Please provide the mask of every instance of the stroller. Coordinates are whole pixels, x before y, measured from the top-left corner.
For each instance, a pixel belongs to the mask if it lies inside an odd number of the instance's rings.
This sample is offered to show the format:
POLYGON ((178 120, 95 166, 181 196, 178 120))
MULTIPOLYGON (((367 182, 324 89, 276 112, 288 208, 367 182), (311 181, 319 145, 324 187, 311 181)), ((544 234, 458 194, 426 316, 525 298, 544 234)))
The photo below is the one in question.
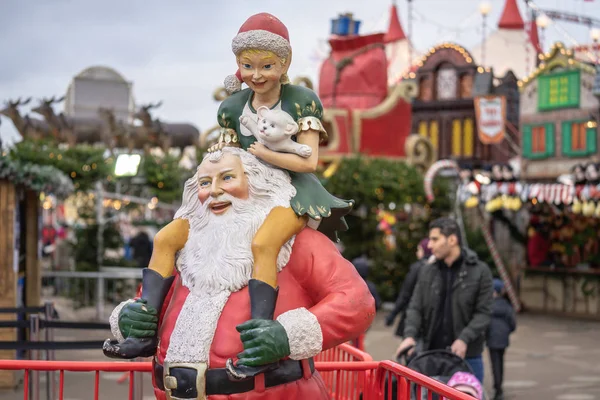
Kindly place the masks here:
MULTIPOLYGON (((407 356, 410 348, 399 354, 396 361, 400 364, 404 365, 413 370, 443 383, 447 384, 451 377, 457 372, 464 372, 473 374, 473 370, 466 361, 448 350, 432 350, 422 352, 412 357, 407 356)), ((417 386, 411 383, 411 400, 427 400, 428 396, 427 389, 421 388, 421 399, 417 399, 417 386)), ((397 400, 397 381, 393 376, 391 399, 397 400)), ((432 393, 431 400, 441 400, 437 394, 432 393)), ((385 397, 387 400, 387 380, 385 386, 385 397)))

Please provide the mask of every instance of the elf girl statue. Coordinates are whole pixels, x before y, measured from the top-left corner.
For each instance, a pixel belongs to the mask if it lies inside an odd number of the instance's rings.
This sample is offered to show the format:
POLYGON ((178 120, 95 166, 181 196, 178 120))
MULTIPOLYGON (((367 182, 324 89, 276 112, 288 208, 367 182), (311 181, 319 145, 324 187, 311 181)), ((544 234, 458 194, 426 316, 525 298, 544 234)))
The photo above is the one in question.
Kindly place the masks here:
MULTIPOLYGON (((232 42, 232 49, 238 65, 238 71, 225 79, 225 87, 231 95, 221 105, 218 112, 218 122, 222 129, 219 142, 211 151, 230 145, 243 148, 268 164, 288 171, 296 191, 289 207, 277 207, 273 209, 257 232, 252 242, 253 264, 252 278, 248 283, 252 319, 273 319, 278 292, 277 277, 277 258, 282 247, 306 226, 317 229, 335 241, 336 232, 348 229, 344 217, 352 208, 353 202, 339 199, 328 193, 313 173, 317 169, 319 141, 327 135, 321 121, 323 109, 319 98, 311 89, 290 84, 287 74, 292 56, 287 27, 278 19, 266 12, 250 17, 242 26, 232 42), (260 125, 257 109, 289 114, 294 123, 285 125, 287 129, 297 125, 295 135, 299 151, 286 153, 271 150, 256 138, 249 126, 253 123, 260 125), (249 87, 240 91, 242 82, 249 87)), ((155 246, 149 268, 144 271, 141 301, 129 306, 159 310, 173 280, 174 255, 184 246, 187 229, 186 221, 176 219, 159 232, 160 240, 155 239, 155 246)), ((126 358, 152 355, 157 345, 156 336, 148 339, 128 337, 119 347, 104 346, 107 356, 126 358)), ((229 359, 228 369, 232 376, 240 379, 262 373, 267 367, 234 366, 229 359)), ((215 202, 214 207, 228 208, 227 202, 215 202)), ((198 185, 211 185, 210 181, 199 180, 198 185)))
MULTIPOLYGON (((256 234, 252 243, 252 251, 254 259, 253 273, 249 285, 252 319, 272 319, 278 292, 277 285, 277 258, 282 246, 307 225, 321 231, 335 241, 337 231, 348 230, 344 217, 352 208, 353 202, 339 199, 328 193, 313 173, 317 169, 319 143, 327 134, 321 121, 323 111, 321 103, 315 92, 305 87, 290 84, 287 72, 291 62, 292 54, 287 27, 278 19, 266 12, 250 17, 242 26, 232 42, 232 49, 238 65, 238 71, 224 80, 226 89, 231 95, 221 105, 218 111, 218 121, 222 131, 219 141, 211 150, 228 145, 240 146, 265 162, 289 172, 292 183, 297 192, 289 208, 280 207, 274 208, 256 234), (279 110, 290 115, 298 126, 295 136, 298 143, 310 147, 310 151, 303 155, 273 151, 257 140, 246 121, 257 121, 259 117, 258 109, 279 110), (240 91, 242 82, 249 87, 240 91)), ((243 367, 241 375, 250 376, 260 372, 260 368, 243 367)))

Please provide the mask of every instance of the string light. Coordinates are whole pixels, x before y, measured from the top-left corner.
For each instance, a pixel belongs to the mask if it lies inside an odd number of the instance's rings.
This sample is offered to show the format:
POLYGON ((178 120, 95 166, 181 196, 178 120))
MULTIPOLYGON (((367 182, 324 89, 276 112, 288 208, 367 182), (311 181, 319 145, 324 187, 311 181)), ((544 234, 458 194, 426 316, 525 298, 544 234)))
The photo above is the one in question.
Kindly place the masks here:
MULTIPOLYGON (((470 64, 473 62, 473 59, 468 51, 463 47, 459 45, 449 42, 445 42, 437 46, 430 48, 427 54, 421 57, 421 59, 415 64, 419 67, 422 67, 429 57, 433 56, 437 51, 449 49, 454 50, 463 56, 465 61, 470 64)), ((403 75, 404 79, 408 78, 412 78, 416 77, 416 73, 413 72, 403 75)))
POLYGON ((529 82, 533 80, 541 74, 546 71, 547 67, 561 61, 555 57, 559 54, 568 60, 566 64, 577 67, 584 71, 594 74, 595 70, 593 67, 578 61, 573 58, 573 52, 569 50, 565 50, 564 44, 561 42, 556 42, 549 53, 541 54, 539 56, 540 60, 543 60, 535 70, 530 74, 517 82, 518 86, 522 88, 529 82))

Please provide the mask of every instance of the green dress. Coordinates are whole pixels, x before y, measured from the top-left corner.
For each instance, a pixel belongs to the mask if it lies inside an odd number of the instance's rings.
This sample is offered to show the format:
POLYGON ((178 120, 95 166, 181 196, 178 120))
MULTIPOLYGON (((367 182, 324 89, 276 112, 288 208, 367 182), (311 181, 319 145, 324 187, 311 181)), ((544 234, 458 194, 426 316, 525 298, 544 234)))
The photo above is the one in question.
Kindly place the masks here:
MULTIPOLYGON (((320 222, 318 229, 333 240, 337 240, 336 231, 344 231, 348 229, 344 216, 349 213, 355 203, 351 200, 342 200, 330 194, 322 185, 317 177, 310 173, 298 173, 291 171, 287 171, 291 178, 291 182, 298 192, 290 202, 292 208, 298 216, 308 215, 312 219, 320 222)), ((314 91, 305 87, 289 84, 284 84, 281 89, 280 100, 272 109, 280 109, 292 116, 299 126, 299 133, 308 130, 314 130, 319 132, 322 138, 327 135, 321 122, 323 111, 322 104, 314 91)), ((242 114, 256 116, 256 110, 252 107, 253 91, 249 88, 235 93, 223 101, 219 108, 218 115, 219 125, 231 134, 235 133, 233 141, 237 141, 245 151, 257 139, 248 132, 242 133, 246 128, 240 125, 239 119, 242 114)))

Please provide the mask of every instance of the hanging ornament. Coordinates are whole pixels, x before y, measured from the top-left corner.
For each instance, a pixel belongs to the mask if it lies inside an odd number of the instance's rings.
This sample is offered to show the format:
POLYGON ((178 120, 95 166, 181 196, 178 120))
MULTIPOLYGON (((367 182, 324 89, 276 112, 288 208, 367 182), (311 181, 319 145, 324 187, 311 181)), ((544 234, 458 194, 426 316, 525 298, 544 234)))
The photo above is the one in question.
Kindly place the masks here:
POLYGON ((593 216, 596 208, 596 207, 593 201, 592 201, 589 200, 584 203, 582 210, 583 215, 587 217, 593 216))
POLYGON ((571 209, 574 214, 581 214, 582 212, 582 203, 578 200, 580 199, 575 198, 573 201, 571 209))
POLYGON ((600 179, 600 175, 598 169, 598 164, 591 162, 587 164, 586 163, 584 172, 585 178, 587 184, 595 186, 599 183, 600 179))
POLYGON ((396 239, 395 235, 391 234, 387 234, 384 238, 384 243, 388 251, 392 251, 396 249, 397 246, 396 239))

